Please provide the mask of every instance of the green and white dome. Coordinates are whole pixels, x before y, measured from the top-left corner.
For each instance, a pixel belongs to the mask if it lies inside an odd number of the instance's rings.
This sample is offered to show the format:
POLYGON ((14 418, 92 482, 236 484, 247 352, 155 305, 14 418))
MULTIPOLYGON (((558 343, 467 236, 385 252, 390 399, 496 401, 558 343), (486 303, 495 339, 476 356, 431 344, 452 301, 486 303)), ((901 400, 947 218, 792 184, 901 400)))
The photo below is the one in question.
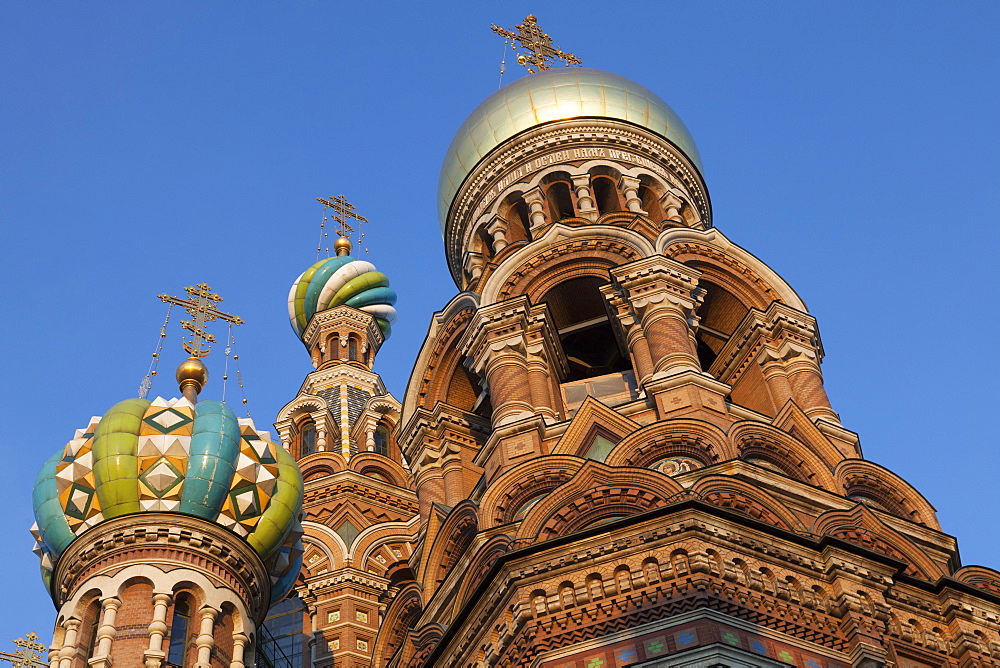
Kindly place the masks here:
POLYGON ((395 302, 397 298, 396 294, 389 286, 389 278, 378 270, 372 263, 344 255, 319 260, 297 278, 290 290, 288 300, 288 314, 293 328, 301 340, 311 318, 317 313, 341 305, 347 305, 371 314, 376 320, 386 339, 390 335, 392 323, 396 320, 395 302))
POLYGON ((301 564, 301 530, 298 525, 304 483, 294 458, 281 446, 272 442, 266 432, 259 432, 249 418, 239 420, 228 406, 218 401, 157 400, 129 399, 117 403, 102 417, 95 417, 43 465, 33 489, 35 550, 41 558, 43 578, 48 586, 57 559, 76 538, 105 520, 141 512, 174 512, 199 517, 222 526, 242 537, 271 569, 273 602, 282 599, 291 587, 301 564))

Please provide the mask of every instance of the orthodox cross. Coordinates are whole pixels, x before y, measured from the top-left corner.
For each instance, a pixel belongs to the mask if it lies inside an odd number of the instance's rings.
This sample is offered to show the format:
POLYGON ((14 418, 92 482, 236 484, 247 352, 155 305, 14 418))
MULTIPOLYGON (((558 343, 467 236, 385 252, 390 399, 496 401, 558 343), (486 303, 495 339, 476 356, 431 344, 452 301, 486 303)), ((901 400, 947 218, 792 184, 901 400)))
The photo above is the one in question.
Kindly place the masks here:
POLYGON ((42 660, 42 653, 47 649, 43 644, 39 643, 37 634, 33 633, 27 634, 25 638, 18 638, 12 642, 19 648, 15 653, 4 652, 0 652, 0 659, 10 662, 13 666, 23 668, 40 667, 49 665, 42 660))
POLYGON ((181 326, 192 333, 193 337, 191 343, 182 340, 183 348, 193 357, 200 358, 208 355, 211 347, 204 347, 206 343, 214 343, 217 339, 204 329, 206 323, 220 319, 238 326, 246 322, 241 318, 221 311, 216 308, 215 304, 224 300, 218 295, 212 292, 212 288, 206 283, 201 283, 196 286, 188 286, 183 289, 192 297, 187 299, 161 294, 157 296, 164 302, 182 306, 195 320, 181 320, 181 326))
POLYGON ((320 197, 315 198, 321 203, 334 211, 330 218, 338 223, 339 227, 336 231, 339 236, 349 238, 354 231, 354 227, 349 224, 348 220, 355 220, 362 224, 370 222, 367 219, 357 213, 353 204, 349 203, 343 194, 328 199, 320 197))
POLYGON ((540 29, 535 15, 528 15, 523 23, 515 26, 517 32, 510 31, 491 23, 491 30, 511 41, 514 45, 528 52, 519 54, 517 58, 518 62, 527 68, 529 73, 535 73, 534 66, 541 70, 551 69, 550 62, 559 59, 564 61, 568 67, 570 64, 579 65, 583 62, 576 56, 553 46, 551 37, 540 29))

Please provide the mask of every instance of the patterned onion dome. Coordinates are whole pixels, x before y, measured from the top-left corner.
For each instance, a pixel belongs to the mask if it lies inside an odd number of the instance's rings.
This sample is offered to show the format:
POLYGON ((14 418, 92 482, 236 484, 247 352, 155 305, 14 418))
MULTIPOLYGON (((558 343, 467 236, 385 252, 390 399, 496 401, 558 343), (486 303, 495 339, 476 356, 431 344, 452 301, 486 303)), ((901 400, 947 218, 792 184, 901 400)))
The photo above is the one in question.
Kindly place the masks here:
POLYGON ((272 601, 278 601, 289 591, 301 564, 301 528, 298 523, 303 495, 303 481, 295 461, 284 448, 271 442, 266 433, 258 432, 251 419, 238 419, 230 408, 221 402, 206 400, 193 404, 186 398, 145 400, 133 398, 115 404, 103 417, 95 417, 43 465, 33 489, 35 551, 41 556, 43 578, 49 587, 55 562, 77 536, 108 519, 139 512, 178 512, 199 517, 216 523, 243 537, 270 569, 272 581, 272 601))
POLYGON ((321 260, 310 267, 294 282, 289 293, 288 310, 290 321, 298 336, 302 337, 311 318, 318 312, 341 305, 347 305, 369 313, 374 317, 384 336, 388 338, 391 332, 391 325, 396 319, 395 303, 398 295, 389 287, 389 279, 369 262, 356 259, 348 255, 342 255, 321 260))
POLYGON ((485 99, 462 124, 449 147, 440 174, 438 193, 438 205, 442 231, 453 199, 464 180, 477 164, 500 144, 530 128, 550 122, 575 118, 598 117, 615 119, 632 123, 655 132, 675 145, 701 170, 700 156, 691 135, 677 114, 655 93, 635 82, 616 74, 591 68, 570 67, 549 69, 522 77, 504 86, 485 99))

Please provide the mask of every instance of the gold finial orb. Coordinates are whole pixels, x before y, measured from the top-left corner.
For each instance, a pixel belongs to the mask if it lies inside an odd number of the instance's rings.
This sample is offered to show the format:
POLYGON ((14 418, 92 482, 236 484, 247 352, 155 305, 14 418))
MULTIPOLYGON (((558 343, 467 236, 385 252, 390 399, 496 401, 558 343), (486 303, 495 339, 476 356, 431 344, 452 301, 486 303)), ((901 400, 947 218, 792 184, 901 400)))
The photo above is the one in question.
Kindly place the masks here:
POLYGON ((193 403, 197 400, 197 396, 208 381, 209 376, 207 367, 199 358, 193 357, 189 357, 180 364, 176 372, 176 378, 180 389, 183 395, 193 403))
POLYGON ((349 255, 352 249, 352 244, 350 240, 344 236, 340 236, 334 243, 334 248, 337 256, 345 256, 349 255))

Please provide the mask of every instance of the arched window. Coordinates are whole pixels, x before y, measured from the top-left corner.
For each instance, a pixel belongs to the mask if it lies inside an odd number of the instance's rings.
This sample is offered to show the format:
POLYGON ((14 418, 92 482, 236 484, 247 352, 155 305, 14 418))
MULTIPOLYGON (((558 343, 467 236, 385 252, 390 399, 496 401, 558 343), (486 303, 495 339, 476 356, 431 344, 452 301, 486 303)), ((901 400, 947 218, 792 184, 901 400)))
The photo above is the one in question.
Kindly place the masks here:
POLYGON ((308 420, 301 425, 299 435, 299 458, 315 453, 316 445, 316 428, 315 424, 312 420, 308 420))
POLYGON ((186 595, 177 598, 174 607, 173 616, 171 624, 167 658, 167 665, 179 668, 184 667, 184 658, 190 627, 191 608, 189 599, 186 595))
POLYGON ((354 336, 350 336, 348 340, 348 359, 351 361, 358 361, 358 341, 354 336))
POLYGON ((383 423, 379 423, 376 428, 374 435, 374 445, 376 454, 388 455, 389 435, 388 427, 383 423))

